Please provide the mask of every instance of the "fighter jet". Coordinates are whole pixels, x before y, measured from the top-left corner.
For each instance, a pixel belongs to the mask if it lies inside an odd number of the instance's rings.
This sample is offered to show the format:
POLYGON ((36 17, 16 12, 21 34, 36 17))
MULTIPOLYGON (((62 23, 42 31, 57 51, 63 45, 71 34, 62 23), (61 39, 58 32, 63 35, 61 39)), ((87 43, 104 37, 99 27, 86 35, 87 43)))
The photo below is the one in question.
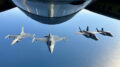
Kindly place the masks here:
POLYGON ((24 31, 24 27, 22 27, 22 30, 20 34, 16 35, 8 35, 4 38, 13 38, 13 40, 11 44, 11 45, 15 45, 13 44, 17 43, 22 39, 26 37, 33 37, 35 35, 33 34, 25 33, 24 31))
POLYGON ((56 35, 52 35, 51 32, 48 36, 44 36, 44 38, 36 38, 34 37, 32 41, 32 42, 40 40, 38 41, 42 41, 46 43, 48 47, 51 54, 52 54, 54 49, 55 43, 59 41, 64 40, 67 38, 65 37, 60 37, 56 35))
POLYGON ((77 34, 81 34, 88 38, 95 39, 93 40, 98 40, 98 39, 95 34, 98 32, 89 32, 89 27, 87 26, 86 30, 81 30, 81 28, 79 26, 80 31, 75 33, 77 34))
POLYGON ((100 30, 97 29, 99 28, 96 28, 97 32, 105 36, 108 36, 113 37, 113 36, 110 32, 106 31, 105 32, 103 28, 100 30))

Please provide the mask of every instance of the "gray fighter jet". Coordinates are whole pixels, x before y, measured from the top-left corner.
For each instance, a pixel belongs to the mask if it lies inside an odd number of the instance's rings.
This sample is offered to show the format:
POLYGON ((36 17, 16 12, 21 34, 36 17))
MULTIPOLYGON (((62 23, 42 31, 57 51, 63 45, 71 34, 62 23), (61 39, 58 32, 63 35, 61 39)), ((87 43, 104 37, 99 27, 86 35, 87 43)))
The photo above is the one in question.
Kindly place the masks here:
POLYGON ((32 41, 32 42, 40 40, 38 41, 42 41, 46 43, 48 47, 51 54, 52 54, 54 49, 55 43, 59 41, 64 40, 67 38, 65 37, 59 37, 55 35, 52 35, 51 32, 48 36, 44 36, 44 38, 36 38, 34 37, 32 41))
POLYGON ((86 30, 81 30, 81 28, 79 26, 80 31, 75 33, 77 34, 81 34, 88 38, 95 39, 93 40, 98 40, 97 36, 96 38, 96 33, 98 32, 91 32, 89 31, 89 27, 87 26, 86 30))
POLYGON ((20 34, 16 35, 8 35, 4 38, 13 38, 13 40, 11 44, 12 45, 13 45, 17 42, 19 42, 22 38, 29 37, 33 37, 35 35, 33 34, 25 33, 24 31, 24 27, 22 27, 22 32, 20 34))
POLYGON ((113 37, 113 36, 110 32, 106 31, 105 32, 103 28, 100 30, 97 29, 99 28, 96 28, 97 32, 105 36, 108 36, 113 37))

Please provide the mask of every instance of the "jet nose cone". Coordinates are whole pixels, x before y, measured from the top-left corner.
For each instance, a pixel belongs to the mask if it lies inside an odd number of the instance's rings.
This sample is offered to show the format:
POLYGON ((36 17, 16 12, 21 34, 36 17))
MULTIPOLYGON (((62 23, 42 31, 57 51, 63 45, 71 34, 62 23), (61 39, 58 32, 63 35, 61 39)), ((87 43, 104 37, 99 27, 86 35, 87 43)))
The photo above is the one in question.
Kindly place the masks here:
POLYGON ((112 33, 110 36, 113 37, 112 33))
POLYGON ((94 40, 98 41, 100 39, 96 38, 94 40))
POLYGON ((54 50, 54 45, 51 45, 49 48, 50 53, 52 54, 54 50))
POLYGON ((113 37, 112 35, 111 37, 113 37))
POLYGON ((15 43, 16 42, 12 42, 11 45, 13 46, 15 43))
POLYGON ((98 39, 95 40, 98 41, 98 39))
POLYGON ((52 55, 53 51, 53 48, 50 48, 50 52, 52 55))
POLYGON ((108 36, 112 37, 114 36, 110 33, 109 32, 108 36))
POLYGON ((50 50, 50 54, 54 53, 52 52, 54 51, 50 50))

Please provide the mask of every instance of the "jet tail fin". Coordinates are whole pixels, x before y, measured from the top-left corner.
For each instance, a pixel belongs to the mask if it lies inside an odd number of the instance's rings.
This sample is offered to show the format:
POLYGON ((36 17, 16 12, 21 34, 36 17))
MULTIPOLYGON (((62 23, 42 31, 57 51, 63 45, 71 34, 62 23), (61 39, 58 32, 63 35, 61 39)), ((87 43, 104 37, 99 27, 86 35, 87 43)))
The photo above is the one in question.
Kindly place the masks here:
POLYGON ((99 32, 98 28, 96 28, 97 32, 99 32))
POLYGON ((34 43, 36 41, 35 37, 35 33, 33 36, 32 43, 34 43))
POLYGON ((24 27, 22 25, 22 33, 24 33, 24 27))
POLYGON ((81 28, 79 27, 80 32, 82 32, 81 28))
POLYGON ((35 36, 32 40, 32 44, 33 43, 36 41, 35 38, 35 36))
POLYGON ((89 26, 87 26, 86 31, 89 31, 89 26))
POLYGON ((103 27, 101 30, 102 31, 104 31, 103 27))

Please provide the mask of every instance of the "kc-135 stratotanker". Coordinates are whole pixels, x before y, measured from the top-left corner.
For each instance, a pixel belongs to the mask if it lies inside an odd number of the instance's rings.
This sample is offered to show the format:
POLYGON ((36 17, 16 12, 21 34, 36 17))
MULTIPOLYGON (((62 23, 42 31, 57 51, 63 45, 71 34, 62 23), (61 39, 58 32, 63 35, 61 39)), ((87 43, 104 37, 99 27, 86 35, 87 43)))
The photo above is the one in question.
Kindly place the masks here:
POLYGON ((101 14, 105 16, 108 16, 113 18, 120 19, 120 12, 119 14, 120 10, 119 8, 120 6, 120 1, 118 0, 0 0, 0 12, 2 12, 9 9, 17 7, 22 11, 28 16, 33 19, 45 24, 59 24, 68 20, 72 18, 72 17, 83 9, 85 9, 101 14))

